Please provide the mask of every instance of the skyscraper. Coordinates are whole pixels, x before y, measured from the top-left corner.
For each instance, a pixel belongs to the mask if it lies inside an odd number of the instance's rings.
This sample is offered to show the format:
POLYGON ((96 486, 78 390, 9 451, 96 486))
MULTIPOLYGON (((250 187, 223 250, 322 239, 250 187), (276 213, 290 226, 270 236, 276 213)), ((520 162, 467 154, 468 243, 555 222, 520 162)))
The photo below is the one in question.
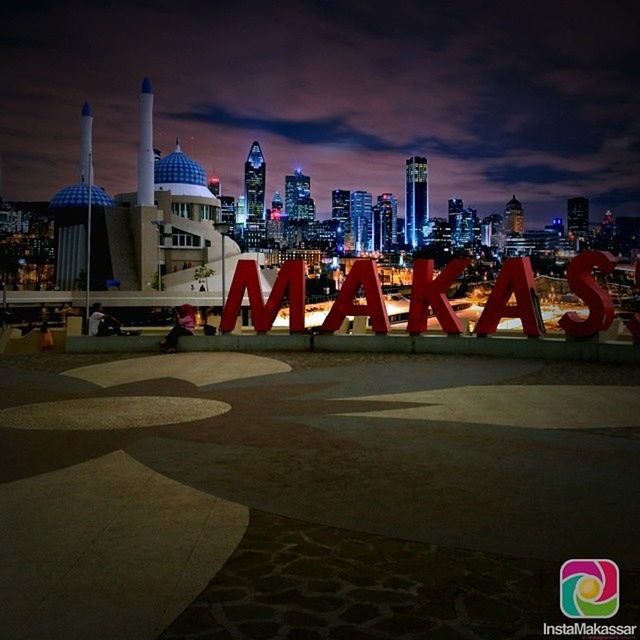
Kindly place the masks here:
POLYGON ((348 190, 336 189, 332 191, 332 218, 344 221, 349 221, 350 217, 350 191, 348 190))
POLYGON ((397 244, 396 233, 397 207, 397 198, 389 193, 378 195, 376 205, 372 207, 373 227, 373 249, 382 252, 388 252, 397 244))
POLYGON ((279 218, 282 216, 284 204, 280 192, 276 191, 274 194, 271 205, 271 216, 279 218))
POLYGON ((462 230, 462 221, 464 208, 464 204, 462 198, 449 198, 448 205, 448 216, 451 233, 451 240, 454 247, 463 246, 460 241, 460 237, 462 230))
POLYGON ((211 176, 208 181, 208 187, 211 192, 214 196, 219 197, 221 193, 221 189, 220 180, 217 176, 211 176))
POLYGON ((505 232, 508 234, 515 234, 522 235, 524 232, 524 213, 522 205, 516 198, 514 194, 512 198, 507 204, 505 211, 505 232))
POLYGON ((290 222, 307 221, 315 219, 315 204, 310 195, 310 177, 303 174, 301 169, 294 170, 294 174, 285 177, 285 214, 290 222))
POLYGON ((353 236, 353 240, 356 252, 362 252, 371 251, 373 247, 372 208, 372 194, 366 191, 358 190, 352 192, 350 201, 351 223, 351 229, 353 236))
POLYGON ((266 174, 266 165, 263 154, 258 141, 254 141, 250 149, 244 168, 244 180, 247 221, 252 222, 263 222, 265 219, 265 196, 266 174))
POLYGON ((426 244, 426 233, 429 217, 428 178, 428 165, 426 157, 413 156, 406 160, 406 190, 405 213, 405 242, 415 248, 426 244))
POLYGON ((570 240, 576 248, 580 248, 583 243, 587 241, 589 230, 589 200, 584 197, 574 197, 567 200, 567 227, 570 240))

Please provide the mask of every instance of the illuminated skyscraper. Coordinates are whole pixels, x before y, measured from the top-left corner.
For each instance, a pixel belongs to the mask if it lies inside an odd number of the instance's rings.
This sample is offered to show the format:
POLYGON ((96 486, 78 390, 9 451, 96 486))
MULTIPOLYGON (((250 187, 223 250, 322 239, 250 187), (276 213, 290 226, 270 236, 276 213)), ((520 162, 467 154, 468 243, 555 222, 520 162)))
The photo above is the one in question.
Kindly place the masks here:
POLYGON ((524 232, 524 213, 522 205, 516 198, 514 194, 511 200, 507 203, 505 211, 505 232, 508 234, 515 234, 522 235, 524 232))
POLYGON ((219 178, 215 176, 211 176, 208 181, 208 187, 211 192, 214 196, 219 197, 221 193, 221 187, 219 178))
POLYGON ((245 164, 244 171, 244 180, 247 221, 252 222, 263 222, 265 219, 265 196, 266 174, 266 164, 258 141, 254 141, 252 145, 245 164))
POLYGON ((426 236, 429 218, 428 173, 428 165, 426 157, 413 156, 406 160, 406 190, 405 213, 405 242, 415 247, 426 245, 426 236))
POLYGON ((310 194, 310 177, 303 174, 301 169, 294 170, 294 174, 285 177, 285 214, 290 222, 307 221, 315 219, 315 204, 310 194))
POLYGON ((274 194, 271 205, 271 216, 279 218, 282 216, 284 204, 280 192, 276 191, 274 194))
POLYGON ((332 218, 348 222, 350 218, 350 191, 348 190, 336 189, 332 191, 332 218))
POLYGON ((581 248, 582 244, 586 242, 589 232, 589 200, 584 197, 576 197, 567 200, 567 227, 570 240, 577 249, 581 248))
POLYGON ((358 190, 351 193, 350 207, 351 217, 351 229, 353 236, 354 247, 357 252, 364 252, 373 250, 372 200, 372 196, 370 192, 358 190))
POLYGON ((372 208, 373 226, 373 249, 382 252, 388 252, 397 244, 396 233, 397 207, 397 198, 392 194, 386 193, 378 196, 376 205, 372 208))

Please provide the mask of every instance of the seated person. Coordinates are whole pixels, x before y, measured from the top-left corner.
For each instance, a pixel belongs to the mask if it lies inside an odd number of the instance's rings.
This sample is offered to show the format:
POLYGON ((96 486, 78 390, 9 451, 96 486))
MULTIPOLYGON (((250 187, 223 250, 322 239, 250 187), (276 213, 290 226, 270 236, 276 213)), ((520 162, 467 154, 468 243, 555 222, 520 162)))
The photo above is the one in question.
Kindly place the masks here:
POLYGON ((183 304, 182 306, 175 309, 176 315, 176 323, 167 336, 160 342, 160 346, 167 352, 175 352, 177 346, 178 338, 183 335, 193 335, 196 321, 194 308, 188 304, 183 304))
POLYGON ((89 318, 88 333, 92 336, 101 337, 117 335, 129 335, 121 330, 121 323, 114 317, 105 313, 100 302, 97 302, 92 305, 92 312, 89 318))

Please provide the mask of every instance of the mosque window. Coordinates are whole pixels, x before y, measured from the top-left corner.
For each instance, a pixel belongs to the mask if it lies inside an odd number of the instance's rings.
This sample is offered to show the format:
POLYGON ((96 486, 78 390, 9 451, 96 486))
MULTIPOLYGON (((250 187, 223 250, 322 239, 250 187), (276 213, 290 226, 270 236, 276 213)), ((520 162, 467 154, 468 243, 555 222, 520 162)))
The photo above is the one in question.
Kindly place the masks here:
POLYGON ((201 237, 188 233, 180 232, 178 233, 172 233, 172 243, 173 247, 190 247, 199 248, 201 245, 201 237))
POLYGON ((172 213, 177 216, 188 219, 193 219, 193 208, 192 204, 188 203, 180 202, 172 202, 172 213))
POLYGON ((210 205, 205 204, 201 206, 201 220, 208 220, 206 221, 212 220, 213 209, 214 208, 210 205))

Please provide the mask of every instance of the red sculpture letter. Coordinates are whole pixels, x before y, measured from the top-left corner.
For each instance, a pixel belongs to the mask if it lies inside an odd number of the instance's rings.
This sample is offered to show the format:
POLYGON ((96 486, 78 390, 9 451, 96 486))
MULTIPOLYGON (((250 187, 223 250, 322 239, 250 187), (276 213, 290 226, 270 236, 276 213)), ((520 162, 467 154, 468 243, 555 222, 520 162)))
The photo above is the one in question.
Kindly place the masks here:
POLYGON ((305 265, 303 260, 285 261, 279 272, 266 305, 264 305, 258 265, 255 260, 239 260, 237 264, 227 300, 222 315, 220 326, 221 332, 229 332, 234 328, 242 303, 245 291, 247 292, 252 315, 254 328, 260 333, 268 332, 271 328, 284 299, 286 293, 288 293, 290 313, 289 322, 290 333, 304 333, 305 293, 305 265))
POLYGON ((433 279, 434 260, 418 259, 414 262, 410 305, 407 329, 410 334, 420 334, 427 330, 429 305, 433 308, 435 315, 444 331, 448 334, 460 334, 463 330, 462 324, 452 308, 446 296, 447 291, 455 280, 470 263, 470 259, 457 258, 449 262, 437 278, 433 279))
POLYGON ((534 276, 530 264, 529 258, 511 258, 506 260, 488 300, 484 310, 476 326, 476 333, 481 336, 493 333, 497 330, 498 324, 503 317, 512 318, 519 317, 522 322, 524 333, 530 336, 538 336, 543 332, 539 320, 534 276), (513 305, 507 304, 513 293, 517 304, 513 305))
POLYGON ((329 313, 321 327, 321 331, 329 333, 335 332, 347 316, 370 316, 372 328, 375 333, 385 334, 389 332, 390 325, 383 298, 381 286, 377 271, 376 261, 363 259, 355 261, 329 313), (366 305, 355 304, 354 300, 361 285, 366 299, 366 305))
MULTIPOLYGON (((636 342, 640 341, 640 313, 636 313, 634 316, 625 323, 627 327, 631 333, 633 337, 636 342)), ((635 278, 636 286, 640 291, 640 261, 636 263, 635 274, 635 278)))
POLYGON ((580 318, 575 312, 567 312, 560 318, 559 325, 568 335, 579 338, 584 338, 594 335, 610 326, 614 317, 614 307, 610 295, 595 280, 592 275, 592 270, 595 266, 606 273, 612 272, 617 260, 610 253, 602 251, 587 251, 576 256, 569 265, 567 272, 567 278, 570 289, 584 301, 589 308, 589 314, 587 318, 580 318))

